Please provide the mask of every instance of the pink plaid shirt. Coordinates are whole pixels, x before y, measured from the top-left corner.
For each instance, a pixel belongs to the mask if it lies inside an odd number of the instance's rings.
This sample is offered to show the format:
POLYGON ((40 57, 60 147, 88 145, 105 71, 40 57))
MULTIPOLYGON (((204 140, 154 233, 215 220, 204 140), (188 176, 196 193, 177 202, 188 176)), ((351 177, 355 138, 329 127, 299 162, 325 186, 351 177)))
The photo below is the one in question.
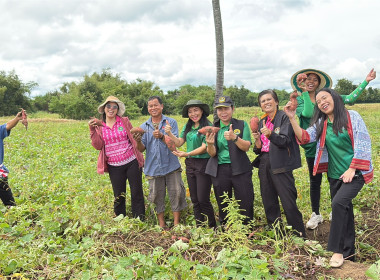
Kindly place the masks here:
POLYGON ((105 145, 105 152, 107 159, 107 164, 114 166, 119 166, 124 165, 130 162, 136 158, 133 152, 133 148, 131 143, 127 136, 126 128, 124 127, 120 117, 116 116, 116 121, 112 128, 109 128, 104 122, 103 125, 102 132, 103 136, 103 140, 105 145))

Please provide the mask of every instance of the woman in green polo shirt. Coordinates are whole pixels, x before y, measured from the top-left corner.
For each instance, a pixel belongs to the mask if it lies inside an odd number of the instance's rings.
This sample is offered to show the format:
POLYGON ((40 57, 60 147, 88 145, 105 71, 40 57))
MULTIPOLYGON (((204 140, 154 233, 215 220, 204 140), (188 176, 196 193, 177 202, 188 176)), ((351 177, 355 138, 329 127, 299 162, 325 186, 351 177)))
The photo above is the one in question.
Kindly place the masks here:
POLYGON ((187 148, 186 152, 180 151, 175 151, 172 153, 179 157, 186 157, 185 163, 186 167, 186 172, 191 201, 192 201, 194 214, 197 226, 199 226, 207 220, 209 227, 215 227, 216 225, 215 217, 213 207, 210 200, 211 183, 211 179, 209 175, 205 174, 206 165, 210 157, 206 151, 205 136, 197 132, 202 127, 211 125, 211 122, 206 118, 209 114, 210 110, 208 105, 198 100, 191 100, 183 107, 182 114, 183 118, 188 118, 188 123, 183 127, 179 138, 172 134, 170 125, 165 125, 165 132, 174 142, 177 148, 187 142, 187 148))
MULTIPOLYGON (((296 114, 298 117, 301 128, 306 129, 310 126, 310 122, 314 112, 316 92, 323 87, 330 88, 332 87, 332 81, 329 75, 328 75, 322 71, 314 69, 304 69, 296 72, 291 79, 291 84, 294 90, 303 93, 297 98, 298 104, 296 114), (300 74, 305 74, 303 79, 298 75, 300 74)), ((303 149, 304 147, 306 160, 308 167, 310 182, 310 196, 312 212, 311 218, 309 220, 306 224, 306 228, 311 229, 315 229, 319 224, 323 222, 323 218, 319 211, 320 209, 320 196, 321 190, 322 174, 313 175, 313 171, 316 149, 316 142, 302 145, 303 149)), ((376 78, 376 72, 373 68, 368 74, 363 82, 349 95, 340 95, 345 104, 353 104, 355 102, 369 82, 376 78)))
POLYGON ((333 90, 328 88, 323 88, 316 95, 316 108, 308 130, 302 129, 295 118, 295 111, 290 110, 291 101, 283 109, 288 116, 296 136, 301 144, 316 142, 316 157, 313 170, 313 175, 323 172, 327 172, 332 200, 331 206, 332 210, 332 218, 327 249, 333 252, 330 262, 331 267, 340 267, 345 259, 354 260, 355 252, 355 228, 353 206, 352 201, 357 195, 365 183, 371 182, 373 178, 373 170, 371 158, 371 139, 365 124, 359 113, 352 110, 346 110, 341 96, 333 90))

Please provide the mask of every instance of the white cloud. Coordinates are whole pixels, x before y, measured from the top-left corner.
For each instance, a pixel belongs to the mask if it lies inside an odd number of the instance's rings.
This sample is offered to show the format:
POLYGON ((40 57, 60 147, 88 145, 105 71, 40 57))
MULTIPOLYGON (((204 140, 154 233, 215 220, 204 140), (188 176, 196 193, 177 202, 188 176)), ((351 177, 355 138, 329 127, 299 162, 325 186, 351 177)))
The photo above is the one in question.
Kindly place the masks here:
MULTIPOLYGON (((211 1, 197 0, 121 0, 111 1, 101 0, 63 1, 53 0, 7 1, 0 1, 0 9, 2 13, 0 35, 2 42, 0 46, 0 70, 14 70, 24 82, 35 81, 40 85, 32 94, 41 94, 58 88, 65 82, 80 80, 84 75, 107 68, 129 81, 139 78, 153 81, 165 91, 174 89, 189 83, 195 85, 215 85, 215 35, 211 1)), ((334 82, 343 77, 359 84, 371 68, 380 68, 380 32, 377 20, 380 2, 376 0, 336 0, 332 1, 272 0, 261 1, 242 0, 238 1, 220 0, 222 16, 225 50, 225 85, 243 85, 250 90, 259 91, 269 88, 290 90, 290 77, 297 70, 310 67, 320 69, 331 75, 334 82)), ((379 88, 379 78, 370 85, 379 88)))

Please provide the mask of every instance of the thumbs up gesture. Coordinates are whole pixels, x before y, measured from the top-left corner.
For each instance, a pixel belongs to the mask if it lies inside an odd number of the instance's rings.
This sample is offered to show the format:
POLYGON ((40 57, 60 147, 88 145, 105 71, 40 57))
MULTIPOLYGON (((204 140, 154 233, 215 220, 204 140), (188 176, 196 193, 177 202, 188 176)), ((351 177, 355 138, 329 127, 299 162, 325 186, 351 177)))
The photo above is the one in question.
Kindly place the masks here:
POLYGON ((173 128, 169 125, 171 124, 167 121, 169 120, 166 120, 166 124, 164 128, 164 131, 167 132, 165 133, 169 135, 172 134, 171 129, 173 128))
POLYGON ((268 139, 269 138, 272 132, 269 128, 267 128, 265 119, 263 122, 263 126, 260 130, 261 134, 265 135, 268 139))
POLYGON ((236 136, 237 137, 234 133, 233 131, 232 124, 231 124, 229 128, 229 130, 224 132, 224 136, 226 140, 235 140, 236 136))

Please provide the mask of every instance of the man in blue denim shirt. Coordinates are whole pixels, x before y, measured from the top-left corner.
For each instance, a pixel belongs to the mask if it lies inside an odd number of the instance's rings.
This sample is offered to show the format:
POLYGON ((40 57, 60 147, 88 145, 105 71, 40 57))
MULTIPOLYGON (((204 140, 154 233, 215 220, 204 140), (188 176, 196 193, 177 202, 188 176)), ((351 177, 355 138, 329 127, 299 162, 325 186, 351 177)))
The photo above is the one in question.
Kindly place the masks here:
POLYGON ((12 206, 16 206, 15 201, 11 190, 8 184, 8 176, 9 172, 3 163, 4 157, 4 146, 3 139, 10 135, 11 129, 15 127, 18 123, 18 122, 22 120, 22 111, 17 113, 16 117, 5 124, 0 125, 0 198, 4 204, 9 207, 12 206))
POLYGON ((153 96, 148 99, 148 111, 151 118, 140 126, 145 132, 142 136, 138 134, 133 135, 137 143, 137 147, 141 152, 146 151, 145 165, 144 168, 145 177, 148 179, 150 192, 148 200, 156 205, 156 211, 159 224, 162 228, 166 227, 164 216, 165 208, 165 197, 167 189, 173 213, 174 221, 174 225, 179 224, 180 218, 180 211, 187 207, 186 198, 186 194, 183 182, 181 176, 181 166, 178 158, 170 151, 165 142, 164 132, 164 128, 167 122, 172 126, 172 133, 178 137, 178 126, 176 120, 163 115, 163 104, 161 98, 157 96, 153 96))

